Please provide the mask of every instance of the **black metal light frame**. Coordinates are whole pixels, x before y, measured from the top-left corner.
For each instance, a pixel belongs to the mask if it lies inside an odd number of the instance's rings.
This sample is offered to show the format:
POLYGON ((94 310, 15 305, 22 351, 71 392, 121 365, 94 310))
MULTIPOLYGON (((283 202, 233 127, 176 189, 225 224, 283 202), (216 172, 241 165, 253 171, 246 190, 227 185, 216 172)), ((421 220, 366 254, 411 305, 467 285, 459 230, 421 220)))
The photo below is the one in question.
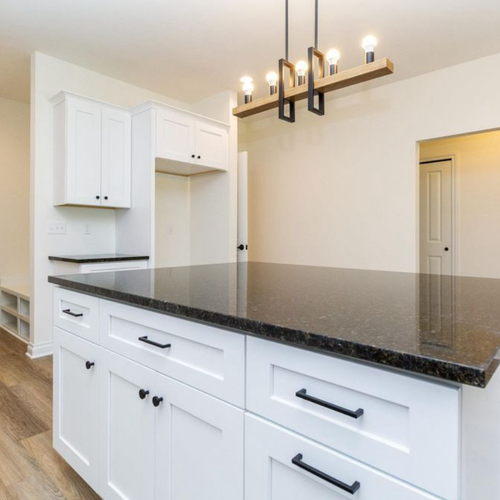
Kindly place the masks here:
POLYGON ((314 89, 315 71, 315 61, 317 58, 318 64, 318 76, 320 79, 324 77, 325 57, 323 53, 318 50, 319 12, 319 0, 315 0, 315 33, 314 46, 308 48, 308 110, 320 116, 324 115, 324 106, 325 98, 324 93, 314 89), (318 108, 315 107, 315 96, 318 96, 318 108))
POLYGON ((289 55, 289 47, 288 10, 288 0, 286 0, 285 19, 285 58, 279 59, 278 87, 279 109, 279 119, 291 123, 295 123, 295 102, 285 98, 285 71, 287 67, 289 71, 289 87, 291 88, 295 86, 295 65, 288 61, 289 55), (287 116, 285 110, 286 104, 289 104, 289 113, 287 116))

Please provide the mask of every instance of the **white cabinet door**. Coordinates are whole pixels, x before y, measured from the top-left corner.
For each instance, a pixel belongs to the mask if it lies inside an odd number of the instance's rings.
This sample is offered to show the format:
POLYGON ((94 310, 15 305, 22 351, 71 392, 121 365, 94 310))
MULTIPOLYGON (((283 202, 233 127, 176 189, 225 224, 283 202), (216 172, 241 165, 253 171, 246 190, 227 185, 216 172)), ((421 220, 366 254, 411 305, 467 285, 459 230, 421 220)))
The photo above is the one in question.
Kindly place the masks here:
POLYGON ((91 487, 97 490, 99 465, 98 460, 98 399, 99 349, 96 345, 54 327, 54 370, 53 443, 54 447, 61 455, 80 475, 91 487))
POLYGON ((194 136, 194 121, 191 116, 183 112, 171 109, 157 110, 156 157, 172 160, 186 162, 193 162, 195 157, 194 136))
POLYGON ((227 130, 223 127, 216 126, 205 122, 201 120, 197 120, 195 126, 196 163, 218 169, 228 170, 228 135, 227 130))
POLYGON ((99 493, 104 500, 154 500, 154 441, 155 437, 154 422, 154 408, 151 402, 154 386, 154 372, 131 361, 100 348, 100 413, 99 424, 100 464, 99 493), (147 395, 139 391, 150 391, 147 395))
POLYGON ((103 206, 122 208, 130 208, 131 204, 131 121, 130 114, 126 112, 102 110, 102 140, 101 201, 103 206))
POLYGON ((338 500, 353 498, 359 500, 439 500, 435 496, 411 486, 379 471, 315 442, 255 416, 247 413, 245 424, 245 500, 338 500))
POLYGON ((244 412, 230 405, 162 375, 156 374, 156 396, 164 399, 156 411, 156 500, 243 500, 244 412))
POLYGON ((77 205, 101 205, 101 107, 74 100, 68 100, 67 115, 67 152, 66 203, 77 205))

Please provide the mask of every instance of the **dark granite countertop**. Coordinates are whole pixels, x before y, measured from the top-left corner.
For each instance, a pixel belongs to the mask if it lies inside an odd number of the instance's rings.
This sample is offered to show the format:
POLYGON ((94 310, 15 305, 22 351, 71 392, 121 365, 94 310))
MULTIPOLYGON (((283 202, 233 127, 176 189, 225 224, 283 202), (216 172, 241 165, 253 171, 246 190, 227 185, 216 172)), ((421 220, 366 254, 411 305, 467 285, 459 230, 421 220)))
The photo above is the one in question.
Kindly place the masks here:
POLYGON ((80 264, 91 263, 99 263, 123 261, 149 260, 149 256, 145 256, 122 254, 90 254, 86 255, 79 255, 57 256, 49 256, 49 260, 54 261, 58 261, 74 263, 80 264))
POLYGON ((415 373, 484 388, 500 362, 495 358, 500 348, 500 280, 458 277, 454 278, 404 273, 257 263, 183 267, 50 277, 50 282, 78 291, 152 310, 175 315, 329 354, 337 354, 415 373))

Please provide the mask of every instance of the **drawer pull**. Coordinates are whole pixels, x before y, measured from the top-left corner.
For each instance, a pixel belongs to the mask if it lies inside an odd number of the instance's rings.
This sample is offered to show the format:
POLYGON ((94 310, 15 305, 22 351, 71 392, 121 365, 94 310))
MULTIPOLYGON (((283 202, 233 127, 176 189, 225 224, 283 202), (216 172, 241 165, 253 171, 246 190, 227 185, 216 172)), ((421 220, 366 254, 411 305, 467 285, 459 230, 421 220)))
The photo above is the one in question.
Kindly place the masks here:
POLYGON ((161 344, 151 340, 149 340, 147 336, 142 336, 144 337, 139 337, 138 340, 140 341, 159 348, 163 349, 170 348, 171 346, 171 344, 161 344))
POLYGON ((78 317, 82 317, 83 315, 83 313, 75 313, 70 310, 70 309, 66 309, 62 311, 63 313, 71 316, 76 318, 78 317))
POLYGON ((299 453, 292 459, 292 463, 298 467, 323 480, 353 495, 358 491, 360 487, 360 483, 356 481, 351 485, 346 484, 339 480, 330 476, 307 464, 302 461, 303 455, 299 453))
POLYGON ((355 411, 350 410, 322 400, 312 396, 308 395, 306 389, 302 389, 296 392, 296 397, 300 398, 315 404, 325 407, 329 409, 353 418, 357 419, 362 416, 365 411, 361 408, 355 411))

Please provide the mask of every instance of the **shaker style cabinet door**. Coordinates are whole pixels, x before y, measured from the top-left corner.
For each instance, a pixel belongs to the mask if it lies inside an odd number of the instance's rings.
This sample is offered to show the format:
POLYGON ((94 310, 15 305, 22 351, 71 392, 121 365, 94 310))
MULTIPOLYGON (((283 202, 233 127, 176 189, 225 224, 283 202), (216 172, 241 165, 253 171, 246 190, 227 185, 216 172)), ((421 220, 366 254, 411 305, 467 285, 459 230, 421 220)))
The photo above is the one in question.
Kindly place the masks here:
POLYGON ((100 375, 100 392, 99 445, 100 461, 99 494, 105 500, 154 500, 154 454, 155 438, 154 419, 155 415, 152 400, 155 379, 153 371, 101 348, 100 353, 101 370, 100 375))
POLYGON ((194 121, 191 116, 183 112, 171 109, 157 110, 156 145, 156 156, 165 159, 186 162, 193 162, 195 157, 194 132, 194 121))
POLYGON ((96 345, 54 327, 54 365, 53 446, 58 452, 85 481, 96 491, 98 487, 99 458, 98 453, 98 377, 100 369, 99 354, 99 349, 96 345))
POLYGON ((68 100, 67 107, 67 123, 66 194, 66 204, 101 206, 101 108, 93 105, 75 100, 68 100))
POLYGON ((121 208, 130 208, 131 204, 131 121, 130 114, 126 112, 102 110, 102 136, 101 201, 102 206, 121 208))
POLYGON ((208 166, 213 168, 227 170, 228 168, 228 133, 226 129, 212 124, 206 123, 201 120, 197 120, 195 126, 196 163, 202 165, 208 166))
POLYGON ((156 396, 162 400, 156 410, 156 500, 243 500, 244 411, 243 411, 167 377, 156 374, 156 396))

